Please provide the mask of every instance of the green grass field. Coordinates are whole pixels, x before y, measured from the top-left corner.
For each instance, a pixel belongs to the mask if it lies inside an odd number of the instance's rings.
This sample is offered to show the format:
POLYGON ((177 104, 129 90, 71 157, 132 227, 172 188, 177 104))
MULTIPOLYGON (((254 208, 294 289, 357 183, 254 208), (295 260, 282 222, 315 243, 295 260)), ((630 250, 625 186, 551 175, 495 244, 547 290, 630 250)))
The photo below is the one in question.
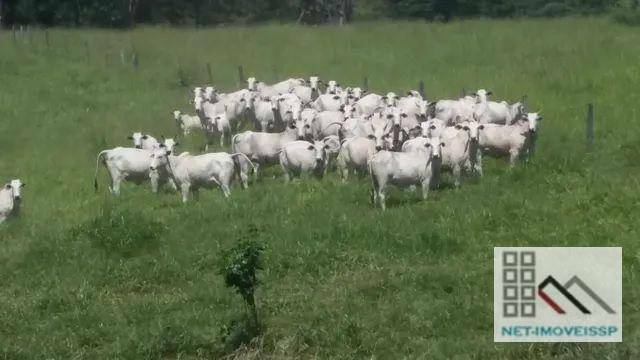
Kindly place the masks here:
MULTIPOLYGON (((133 31, 51 30, 49 48, 43 32, 34 31, 13 41, 11 32, 0 33, 0 179, 19 177, 26 183, 22 216, 0 226, 0 359, 63 359, 218 358, 229 352, 221 343, 222 328, 245 311, 240 297, 225 287, 216 269, 220 253, 254 231, 266 248, 257 301, 265 328, 262 338, 233 355, 262 358, 491 359, 631 359, 640 357, 639 225, 640 221, 640 129, 637 116, 640 81, 640 32, 602 19, 565 19, 561 20, 464 21, 449 24, 401 23, 364 23, 342 28, 274 25, 239 28, 200 29, 140 28, 133 31), (199 201, 183 205, 176 193, 151 194, 149 187, 125 184, 120 199, 108 196, 106 171, 101 170, 99 194, 93 194, 95 156, 101 149, 129 144, 125 137, 136 129, 171 136, 176 130, 170 113, 173 109, 190 110, 186 87, 209 82, 205 63, 211 64, 214 85, 228 91, 237 88, 237 65, 269 82, 283 77, 316 75, 359 86, 366 74, 372 91, 407 91, 424 79, 428 99, 457 97, 462 89, 491 88, 496 98, 513 102, 527 94, 530 107, 544 111, 537 154, 532 161, 509 172, 502 161, 486 161, 484 179, 468 181, 460 190, 441 189, 424 202, 409 192, 392 191, 385 214, 370 204, 368 179, 353 179, 343 185, 334 174, 322 181, 308 179, 285 186, 276 167, 246 192, 235 187, 228 202, 218 191, 204 192, 199 201), (494 344, 493 339, 493 246, 623 246, 623 344, 494 344), (585 153, 584 120, 588 101, 596 105, 596 144, 594 153, 585 153), (138 54, 139 68, 135 71, 130 60, 132 49, 138 54), (120 50, 125 52, 127 65, 121 65, 120 50)), ((197 151, 204 138, 197 136, 182 141, 184 151, 197 151)))

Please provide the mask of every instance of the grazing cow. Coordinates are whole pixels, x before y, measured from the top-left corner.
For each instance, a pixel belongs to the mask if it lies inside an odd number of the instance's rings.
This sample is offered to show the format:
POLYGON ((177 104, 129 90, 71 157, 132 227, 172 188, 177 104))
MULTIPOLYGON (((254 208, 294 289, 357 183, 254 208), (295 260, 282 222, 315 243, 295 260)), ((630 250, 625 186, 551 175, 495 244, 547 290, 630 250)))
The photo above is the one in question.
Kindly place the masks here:
POLYGON ((2 223, 10 217, 15 217, 19 216, 22 198, 21 195, 21 190, 26 184, 22 183, 20 179, 15 179, 6 184, 0 191, 0 223, 2 223))
POLYGON ((247 131, 236 135, 232 138, 232 151, 235 153, 244 153, 255 165, 254 172, 256 179, 258 176, 258 170, 260 165, 268 165, 277 163, 279 159, 278 155, 283 146, 287 143, 293 141, 298 140, 298 130, 295 123, 290 122, 288 127, 283 132, 277 133, 268 133, 247 131))
POLYGON ((132 135, 128 136, 128 139, 133 141, 133 144, 136 149, 142 149, 149 150, 157 148, 160 144, 157 139, 150 135, 139 132, 134 132, 132 135))
MULTIPOLYGON (((242 169, 235 157, 244 157, 244 154, 210 153, 194 156, 186 152, 176 156, 172 155, 164 149, 160 148, 153 151, 151 155, 150 167, 150 171, 158 171, 162 169, 168 173, 180 189, 182 196, 182 201, 186 203, 190 192, 197 200, 199 188, 212 188, 216 186, 220 188, 226 198, 230 196, 230 186, 235 174, 239 175, 244 183, 247 176, 242 177, 242 169)), ((250 162, 246 157, 246 161, 250 162)))
POLYGON ((422 189, 422 197, 426 200, 432 181, 437 174, 440 165, 441 151, 441 147, 445 145, 437 138, 424 139, 424 150, 404 153, 398 152, 381 151, 375 154, 369 161, 369 171, 371 176, 373 188, 373 204, 379 203, 383 211, 386 209, 386 191, 389 184, 400 186, 410 186, 421 185, 422 189))
POLYGON ((509 162, 511 167, 515 166, 518 159, 521 155, 531 155, 534 149, 537 130, 537 122, 543 118, 537 113, 529 113, 511 125, 485 124, 479 133, 479 145, 482 156, 487 155, 494 157, 502 157, 509 156, 509 162))
POLYGON ((337 167, 343 182, 347 180, 349 174, 349 170, 353 170, 357 173, 366 173, 369 159, 376 153, 376 144, 374 139, 363 137, 353 137, 347 139, 342 142, 342 146, 337 157, 337 167))
POLYGON ((158 187, 167 182, 174 186, 173 182, 169 180, 168 174, 162 171, 154 172, 150 172, 151 152, 161 148, 164 152, 168 152, 162 145, 152 150, 119 147, 102 151, 97 155, 94 182, 95 191, 99 190, 97 180, 99 165, 101 160, 108 171, 110 178, 110 183, 109 190, 115 196, 119 195, 122 181, 129 181, 138 185, 150 179, 153 193, 158 193, 158 187))
POLYGON ((186 114, 182 114, 180 111, 176 110, 173 113, 176 123, 178 127, 186 137, 188 135, 193 131, 202 130, 202 123, 200 119, 197 115, 193 116, 186 114))
POLYGON ((313 172, 317 177, 321 178, 325 173, 328 162, 328 154, 330 150, 335 151, 341 146, 335 137, 331 137, 318 141, 311 142, 307 141, 295 141, 287 143, 283 146, 279 156, 280 164, 284 172, 284 177, 286 182, 290 181, 292 176, 299 176, 304 172, 313 172))

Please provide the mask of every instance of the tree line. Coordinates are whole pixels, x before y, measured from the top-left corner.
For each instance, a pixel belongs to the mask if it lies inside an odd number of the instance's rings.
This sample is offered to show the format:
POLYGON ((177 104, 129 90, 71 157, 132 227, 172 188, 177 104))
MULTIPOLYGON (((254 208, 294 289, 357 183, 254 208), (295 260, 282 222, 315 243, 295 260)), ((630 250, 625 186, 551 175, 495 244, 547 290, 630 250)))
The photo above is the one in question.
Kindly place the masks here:
POLYGON ((244 24, 271 21, 298 22, 305 24, 343 23, 358 19, 403 18, 416 18, 447 21, 453 18, 478 17, 561 16, 572 14, 595 14, 604 12, 623 3, 637 4, 640 0, 0 0, 0 24, 6 26, 29 24, 44 26, 73 26, 128 27, 138 24, 162 24, 200 26, 224 24, 244 24))

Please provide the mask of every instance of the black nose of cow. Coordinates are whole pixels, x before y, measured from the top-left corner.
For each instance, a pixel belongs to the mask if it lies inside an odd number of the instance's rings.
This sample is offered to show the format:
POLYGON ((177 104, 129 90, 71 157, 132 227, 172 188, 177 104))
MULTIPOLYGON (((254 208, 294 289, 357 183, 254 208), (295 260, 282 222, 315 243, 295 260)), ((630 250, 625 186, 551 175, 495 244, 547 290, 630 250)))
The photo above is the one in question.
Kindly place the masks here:
POLYGON ((377 146, 375 147, 376 151, 378 151, 382 150, 382 146, 377 146))
POLYGON ((152 166, 151 168, 150 166, 150 170, 155 171, 156 169, 156 168, 152 166))
POLYGON ((140 145, 136 145, 135 147, 136 149, 140 149, 143 147, 140 145))
POLYGON ((304 137, 302 136, 298 136, 298 140, 304 140, 304 137))

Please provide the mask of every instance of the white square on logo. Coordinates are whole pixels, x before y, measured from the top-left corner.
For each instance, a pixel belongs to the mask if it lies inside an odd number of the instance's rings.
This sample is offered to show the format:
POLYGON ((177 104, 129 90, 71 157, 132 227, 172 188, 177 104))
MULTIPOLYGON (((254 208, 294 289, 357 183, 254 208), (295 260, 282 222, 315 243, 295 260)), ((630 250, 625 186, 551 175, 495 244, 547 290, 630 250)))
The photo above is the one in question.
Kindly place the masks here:
POLYGON ((516 286, 504 286, 504 299, 507 300, 518 300, 518 287, 516 286))
POLYGON ((518 273, 516 269, 504 269, 503 277, 503 281, 506 283, 517 283, 517 275, 518 273))
POLYGON ((535 287, 533 286, 522 286, 521 289, 521 299, 524 300, 535 300, 535 287))
POLYGON ((521 272, 521 276, 520 281, 523 283, 534 283, 535 281, 535 271, 532 269, 522 269, 521 272))

